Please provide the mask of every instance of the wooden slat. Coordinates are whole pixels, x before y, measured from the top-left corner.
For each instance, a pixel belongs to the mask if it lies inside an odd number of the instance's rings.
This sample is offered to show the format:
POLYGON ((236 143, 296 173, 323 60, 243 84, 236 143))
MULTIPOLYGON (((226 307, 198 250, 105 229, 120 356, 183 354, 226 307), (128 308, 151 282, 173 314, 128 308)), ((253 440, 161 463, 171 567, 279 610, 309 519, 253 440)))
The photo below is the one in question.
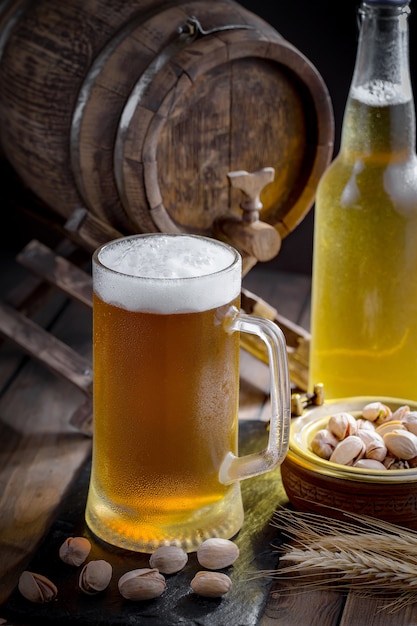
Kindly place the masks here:
POLYGON ((81 207, 74 210, 74 211, 65 224, 65 228, 69 236, 80 245, 89 252, 93 252, 98 246, 111 240, 123 236, 120 232, 111 226, 90 213, 87 209, 81 207))
POLYGON ((50 284, 59 289, 75 300, 88 307, 92 307, 92 280, 90 275, 83 271, 61 256, 56 254, 46 246, 37 240, 33 240, 17 255, 17 260, 24 266, 50 284))
POLYGON ((87 393, 91 393, 92 381, 93 377, 91 363, 68 346, 46 331, 31 320, 9 306, 0 303, 0 333, 10 339, 24 351, 44 364, 52 371, 71 382, 81 390, 87 393))
MULTIPOLYGON (((273 587, 265 612, 258 626, 339 626, 345 600, 343 594, 331 590, 306 592, 300 583, 301 593, 289 593, 291 586, 283 584, 273 587)), ((349 622, 349 626, 361 626, 370 622, 349 622)))
POLYGON ((386 608, 382 609, 381 600, 377 596, 370 598, 364 598, 357 594, 350 593, 347 600, 343 616, 340 622, 340 626, 350 626, 358 624, 370 626, 414 626, 417 622, 417 603, 406 606, 396 611, 392 611, 386 608))
POLYGON ((86 397, 85 401, 78 406, 74 411, 69 421, 70 425, 87 436, 92 438, 93 432, 93 406, 92 395, 86 397))
MULTIPOLYGON (((40 309, 50 297, 52 292, 51 285, 32 273, 28 274, 22 268, 22 276, 20 273, 16 257, 10 268, 11 273, 18 275, 19 279, 14 281, 12 288, 7 289, 3 300, 9 305, 28 315, 29 315, 40 309)), ((55 254, 72 260, 80 254, 74 244, 67 240, 63 240, 59 242, 54 250, 55 254)), ((28 269, 32 270, 30 265, 28 269)))
POLYGON ((242 288, 242 308, 246 313, 261 316, 278 324, 283 332, 288 345, 295 348, 298 346, 300 338, 310 340, 310 333, 303 328, 292 321, 279 314, 277 310, 264 300, 246 288, 242 288))
MULTIPOLYGON (((305 392, 308 387, 308 376, 310 333, 300 326, 290 320, 279 314, 277 310, 261 298, 243 287, 242 292, 242 308, 246 313, 263 317, 272 321, 280 327, 285 337, 287 345, 287 353, 290 378, 297 388, 305 392)), ((246 334, 241 334, 241 344, 243 348, 265 363, 269 362, 265 345, 257 336, 246 334)))

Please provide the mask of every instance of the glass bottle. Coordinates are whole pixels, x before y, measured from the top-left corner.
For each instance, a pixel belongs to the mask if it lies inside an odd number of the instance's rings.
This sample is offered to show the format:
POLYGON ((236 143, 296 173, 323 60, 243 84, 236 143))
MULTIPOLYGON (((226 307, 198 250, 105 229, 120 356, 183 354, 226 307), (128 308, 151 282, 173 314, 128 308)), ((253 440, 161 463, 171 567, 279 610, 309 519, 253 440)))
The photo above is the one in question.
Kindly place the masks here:
POLYGON ((415 110, 410 77, 409 60, 408 1, 366 0, 359 7, 359 39, 355 66, 343 120, 340 151, 320 180, 316 194, 313 265, 311 328, 312 337, 309 372, 310 386, 322 381, 326 398, 366 395, 385 396, 417 400, 417 161, 415 149, 415 110))

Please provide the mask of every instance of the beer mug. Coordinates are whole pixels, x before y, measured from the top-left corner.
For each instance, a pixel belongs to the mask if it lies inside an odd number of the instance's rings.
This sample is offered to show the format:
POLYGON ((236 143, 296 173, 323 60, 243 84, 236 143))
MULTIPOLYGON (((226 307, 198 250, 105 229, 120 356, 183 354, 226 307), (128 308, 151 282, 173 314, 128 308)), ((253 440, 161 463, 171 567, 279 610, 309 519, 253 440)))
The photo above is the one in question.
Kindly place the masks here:
POLYGON ((203 540, 212 536, 230 538, 242 527, 244 515, 240 487, 241 480, 272 470, 282 461, 287 451, 290 419, 290 395, 285 341, 282 332, 274 323, 240 313, 241 257, 235 249, 217 240, 196 235, 156 233, 124 237, 101 246, 93 255, 93 322, 94 418, 92 467, 85 519, 92 532, 106 542, 130 550, 150 553, 162 545, 178 545, 188 552, 194 551, 203 540), (255 334, 264 341, 268 349, 271 378, 271 414, 268 445, 264 450, 240 457, 237 450, 238 434, 240 331, 255 334))

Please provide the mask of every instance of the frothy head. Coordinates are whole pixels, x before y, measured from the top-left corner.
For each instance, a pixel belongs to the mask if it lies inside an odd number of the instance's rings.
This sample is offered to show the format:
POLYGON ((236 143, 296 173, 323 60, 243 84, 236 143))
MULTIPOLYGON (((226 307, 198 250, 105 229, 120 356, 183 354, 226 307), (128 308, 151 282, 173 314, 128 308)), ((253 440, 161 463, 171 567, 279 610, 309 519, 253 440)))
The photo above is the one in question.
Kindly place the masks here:
POLYGON ((351 92, 351 96, 355 99, 367 105, 376 107, 381 106, 386 106, 405 103, 410 101, 412 96, 411 89, 411 85, 405 85, 383 80, 375 80, 359 85, 353 85, 351 92))
POLYGON ((112 241, 99 248, 93 255, 93 280, 94 290, 101 299, 111 304, 134 311, 148 311, 166 313, 201 311, 216 307, 231 301, 240 293, 241 281, 241 257, 233 248, 214 239, 193 235, 157 234, 135 235, 112 241))

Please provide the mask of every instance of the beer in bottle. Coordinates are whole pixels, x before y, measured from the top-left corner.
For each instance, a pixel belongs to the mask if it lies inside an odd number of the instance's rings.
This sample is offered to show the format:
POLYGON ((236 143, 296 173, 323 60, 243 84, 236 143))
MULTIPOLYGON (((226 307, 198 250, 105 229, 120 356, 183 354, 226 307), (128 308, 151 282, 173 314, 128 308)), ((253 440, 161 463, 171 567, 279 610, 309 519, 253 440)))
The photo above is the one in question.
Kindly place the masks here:
POLYGON ((359 34, 357 57, 343 120, 340 151, 321 178, 316 195, 314 236, 311 329, 312 338, 309 370, 310 384, 323 383, 326 399, 362 395, 385 396, 417 400, 417 161, 415 149, 415 109, 410 78, 408 28, 409 2, 402 0, 364 0, 358 8, 359 34))

